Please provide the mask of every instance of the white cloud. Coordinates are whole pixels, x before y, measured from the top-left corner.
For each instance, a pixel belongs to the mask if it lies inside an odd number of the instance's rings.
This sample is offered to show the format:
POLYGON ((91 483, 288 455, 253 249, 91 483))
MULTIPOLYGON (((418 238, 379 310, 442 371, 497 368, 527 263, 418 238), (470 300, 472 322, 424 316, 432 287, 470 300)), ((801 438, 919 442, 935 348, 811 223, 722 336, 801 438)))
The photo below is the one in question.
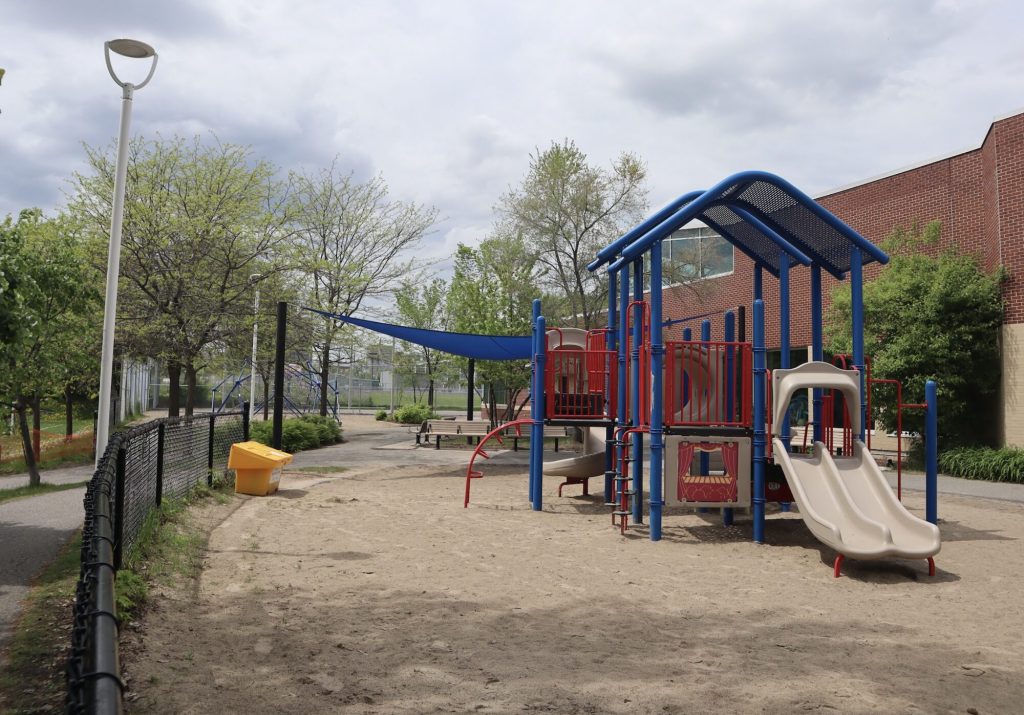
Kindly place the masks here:
POLYGON ((650 198, 654 206, 741 169, 760 168, 780 173, 812 193, 980 142, 990 118, 1024 105, 1024 74, 1017 36, 1024 12, 1009 0, 982 3, 930 2, 723 1, 712 5, 664 1, 542 2, 286 2, 282 0, 154 3, 103 0, 87 3, 21 3, 5 11, 0 64, 8 69, 0 94, 0 215, 34 204, 53 209, 62 202, 61 183, 82 164, 81 142, 104 145, 116 135, 119 94, 103 67, 102 41, 129 35, 155 44, 162 58, 155 79, 136 96, 133 129, 148 136, 214 132, 224 141, 246 144, 285 170, 326 166, 333 158, 362 177, 382 172, 395 197, 436 205, 445 220, 424 247, 424 255, 444 259, 459 242, 476 243, 491 229, 491 207, 506 188, 522 179, 532 150, 570 136, 596 161, 605 164, 623 150, 638 152, 650 166, 650 198))

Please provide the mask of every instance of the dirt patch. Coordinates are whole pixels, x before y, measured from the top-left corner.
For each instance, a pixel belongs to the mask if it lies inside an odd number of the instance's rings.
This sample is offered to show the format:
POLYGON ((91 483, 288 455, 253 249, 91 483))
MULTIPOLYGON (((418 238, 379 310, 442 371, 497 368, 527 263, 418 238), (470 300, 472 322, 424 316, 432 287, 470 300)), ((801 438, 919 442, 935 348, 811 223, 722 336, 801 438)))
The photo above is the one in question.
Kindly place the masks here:
MULTIPOLYGON (((771 545, 752 544, 749 521, 723 528, 716 514, 668 514, 662 543, 650 543, 643 525, 620 537, 599 497, 555 497, 556 480, 546 481, 546 510, 535 514, 528 509, 524 471, 491 468, 474 486, 471 508, 461 509, 464 467, 408 466, 382 460, 378 466, 333 477, 286 476, 282 489, 302 493, 299 498, 251 498, 212 532, 204 571, 194 590, 183 584, 144 617, 126 661, 137 712, 333 712, 378 713, 471 712, 646 713, 839 711, 844 712, 1017 712, 1024 695, 1021 592, 1024 588, 1024 505, 964 498, 941 499, 943 541, 936 578, 928 578, 925 562, 847 562, 841 579, 831 578, 832 553, 813 540, 797 514, 772 514, 766 529, 771 545)), ((920 514, 922 499, 913 494, 904 501, 920 514)))

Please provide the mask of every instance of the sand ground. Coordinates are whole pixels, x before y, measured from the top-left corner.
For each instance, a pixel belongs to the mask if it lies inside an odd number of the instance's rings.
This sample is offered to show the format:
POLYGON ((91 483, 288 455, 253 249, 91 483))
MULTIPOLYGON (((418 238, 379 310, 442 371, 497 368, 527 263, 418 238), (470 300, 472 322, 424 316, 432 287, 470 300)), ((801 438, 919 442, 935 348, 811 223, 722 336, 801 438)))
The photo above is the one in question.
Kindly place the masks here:
MULTIPOLYGON (((840 579, 831 577, 832 553, 813 539, 796 514, 773 514, 767 525, 769 545, 752 544, 748 520, 724 528, 716 515, 668 514, 662 543, 651 543, 643 525, 619 535, 599 497, 555 496, 556 484, 548 479, 545 511, 534 514, 525 503, 525 467, 496 458, 474 484, 471 508, 461 508, 466 452, 403 449, 404 432, 373 437, 375 426, 364 424, 367 449, 349 423, 349 444, 333 449, 351 468, 340 475, 287 475, 278 496, 240 499, 200 515, 215 527, 199 583, 167 589, 128 635, 124 656, 132 713, 316 713, 550 712, 559 713, 787 713, 799 711, 961 713, 1018 713, 1024 695, 1024 505, 964 497, 941 499, 943 546, 933 579, 922 562, 848 562, 840 579)), ((904 500, 918 514, 924 508, 922 496, 911 492, 904 500)))

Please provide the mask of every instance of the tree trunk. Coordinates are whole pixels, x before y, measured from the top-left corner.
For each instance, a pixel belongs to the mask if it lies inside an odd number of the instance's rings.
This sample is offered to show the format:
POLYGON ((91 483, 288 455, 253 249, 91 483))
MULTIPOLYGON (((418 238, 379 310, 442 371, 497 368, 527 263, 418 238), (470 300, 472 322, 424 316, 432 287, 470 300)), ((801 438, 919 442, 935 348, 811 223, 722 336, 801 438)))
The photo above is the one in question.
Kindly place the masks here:
POLYGON ((190 362, 185 365, 186 381, 186 392, 185 416, 191 416, 194 414, 196 386, 197 382, 197 370, 193 364, 190 362))
POLYGON ((169 394, 168 417, 178 417, 180 414, 180 379, 181 367, 180 363, 175 360, 169 360, 167 366, 169 381, 169 394))
POLYGON ((32 447, 35 460, 40 462, 41 454, 41 401, 39 393, 35 392, 32 399, 31 404, 33 414, 32 447))
POLYGON ((428 405, 433 412, 435 397, 435 386, 434 379, 432 377, 429 379, 428 396, 428 405))
POLYGON ((23 452, 27 470, 29 474, 29 482, 30 486, 38 486, 41 481, 37 463, 34 452, 26 411, 28 406, 25 398, 19 398, 14 407, 18 416, 18 420, 23 446, 23 452))
POLYGON ((64 390, 65 412, 65 440, 70 441, 74 433, 73 394, 70 385, 66 385, 64 390))
POLYGON ((496 403, 496 397, 493 382, 489 382, 487 387, 489 408, 488 411, 488 419, 491 431, 497 426, 496 403))
MULTIPOLYGON (((328 341, 324 346, 321 356, 320 377, 319 414, 326 417, 328 408, 328 383, 330 371, 330 362, 331 346, 328 341)), ((351 357, 350 362, 349 370, 352 370, 351 357)))

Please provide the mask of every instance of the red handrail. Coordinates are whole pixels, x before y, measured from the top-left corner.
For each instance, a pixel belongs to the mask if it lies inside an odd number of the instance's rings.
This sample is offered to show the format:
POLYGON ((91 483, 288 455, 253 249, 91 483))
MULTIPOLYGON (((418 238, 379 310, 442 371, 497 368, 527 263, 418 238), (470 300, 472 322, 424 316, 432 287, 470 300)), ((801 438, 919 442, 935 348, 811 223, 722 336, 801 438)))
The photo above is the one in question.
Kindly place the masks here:
POLYGON ((480 440, 474 451, 467 468, 464 501, 464 508, 468 507, 470 496, 470 488, 472 479, 483 477, 483 473, 477 470, 473 470, 473 466, 477 456, 481 455, 486 459, 490 458, 488 454, 481 448, 493 437, 497 437, 500 444, 502 444, 501 435, 504 431, 510 428, 516 428, 517 436, 521 435, 520 425, 533 423, 533 419, 519 419, 501 425, 492 430, 480 440))

